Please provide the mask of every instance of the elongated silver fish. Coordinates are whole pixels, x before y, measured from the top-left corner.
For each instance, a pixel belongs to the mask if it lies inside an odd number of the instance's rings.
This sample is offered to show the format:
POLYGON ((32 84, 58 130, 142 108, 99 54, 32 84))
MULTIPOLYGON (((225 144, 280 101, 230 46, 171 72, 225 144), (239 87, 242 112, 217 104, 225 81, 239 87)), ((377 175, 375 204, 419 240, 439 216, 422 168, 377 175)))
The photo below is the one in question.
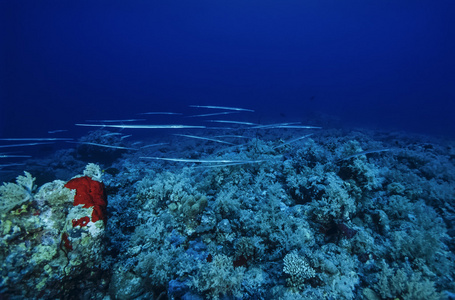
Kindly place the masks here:
POLYGON ((197 128, 202 129, 207 127, 203 126, 181 125, 115 125, 95 124, 75 124, 76 126, 97 127, 113 128, 132 129, 186 129, 197 128))
POLYGON ((203 105, 190 105, 190 107, 199 108, 217 109, 230 110, 239 111, 243 111, 254 112, 254 110, 242 108, 232 107, 219 106, 215 106, 207 105, 209 106, 203 105))

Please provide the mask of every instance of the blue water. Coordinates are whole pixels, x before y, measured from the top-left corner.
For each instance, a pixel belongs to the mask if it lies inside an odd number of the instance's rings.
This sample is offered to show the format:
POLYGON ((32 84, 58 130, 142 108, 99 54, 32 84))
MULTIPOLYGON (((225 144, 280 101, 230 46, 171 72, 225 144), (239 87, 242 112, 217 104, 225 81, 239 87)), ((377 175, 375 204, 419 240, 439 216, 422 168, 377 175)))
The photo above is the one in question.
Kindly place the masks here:
POLYGON ((455 38, 455 28, 452 18, 455 4, 451 1, 297 1, 160 1, 107 2, 1 1, 0 20, 2 29, 0 99, 0 137, 44 137, 51 130, 68 130, 72 136, 82 132, 73 125, 89 119, 121 119, 137 117, 137 113, 149 111, 175 111, 186 113, 188 104, 241 106, 254 108, 262 120, 336 120, 337 126, 354 126, 378 129, 393 129, 454 137, 455 133, 455 38))

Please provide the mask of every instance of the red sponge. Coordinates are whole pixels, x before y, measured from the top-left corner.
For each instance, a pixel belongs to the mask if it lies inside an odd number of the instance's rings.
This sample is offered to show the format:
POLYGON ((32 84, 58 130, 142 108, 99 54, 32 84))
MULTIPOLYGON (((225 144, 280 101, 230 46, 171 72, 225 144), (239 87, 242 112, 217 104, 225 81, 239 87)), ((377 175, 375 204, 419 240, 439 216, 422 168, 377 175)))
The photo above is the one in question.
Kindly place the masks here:
MULTIPOLYGON (((75 178, 66 183, 65 186, 70 189, 76 189, 76 193, 73 205, 76 206, 82 204, 84 208, 94 207, 92 212, 91 221, 94 222, 101 220, 106 221, 106 213, 107 199, 104 188, 104 183, 96 181, 87 176, 81 177, 75 178)), ((87 222, 80 222, 73 220, 73 227, 78 225, 82 226, 86 226, 87 222)))

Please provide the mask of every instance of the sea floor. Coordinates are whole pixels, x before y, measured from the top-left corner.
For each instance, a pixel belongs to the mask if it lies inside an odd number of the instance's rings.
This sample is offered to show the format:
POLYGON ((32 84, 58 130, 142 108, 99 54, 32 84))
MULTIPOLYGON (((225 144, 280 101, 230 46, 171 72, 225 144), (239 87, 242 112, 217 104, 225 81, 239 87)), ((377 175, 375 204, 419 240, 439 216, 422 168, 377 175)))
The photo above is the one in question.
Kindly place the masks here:
MULTIPOLYGON (((41 157, 2 159, 1 179, 5 182, 0 192, 0 213, 1 269, 0 296, 5 298, 116 299, 438 299, 455 299, 454 273, 455 269, 455 141, 413 134, 362 129, 336 129, 298 123, 250 124, 242 120, 237 123, 212 122, 204 128, 114 128, 95 126, 88 128, 86 134, 59 150, 52 149, 41 157), (72 215, 77 207, 65 183, 79 174, 104 183, 108 206, 103 208, 105 219, 97 221, 92 216, 86 228, 72 215), (143 131, 154 131, 148 137, 143 131)), ((2 149, 3 155, 19 155, 13 151, 2 149)), ((26 146, 20 146, 21 155, 28 155, 26 146)), ((30 147, 51 147, 47 144, 30 147)))

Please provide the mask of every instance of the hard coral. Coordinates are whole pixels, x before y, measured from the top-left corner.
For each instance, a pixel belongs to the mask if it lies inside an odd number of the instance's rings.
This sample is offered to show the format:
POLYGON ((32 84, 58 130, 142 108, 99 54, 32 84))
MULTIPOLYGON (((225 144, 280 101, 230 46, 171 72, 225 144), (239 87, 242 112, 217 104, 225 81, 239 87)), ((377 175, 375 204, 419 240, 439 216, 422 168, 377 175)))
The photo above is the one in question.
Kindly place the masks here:
MULTIPOLYGON (((106 214, 105 212, 107 204, 107 200, 104 188, 104 183, 96 181, 87 176, 75 178, 65 184, 65 187, 72 189, 76 189, 76 193, 73 204, 74 206, 81 205, 85 208, 93 207, 91 218, 91 222, 96 222, 100 220, 106 221, 106 214)), ((89 222, 82 222, 79 220, 73 220, 73 227, 80 225, 81 227, 86 225, 89 222)))

